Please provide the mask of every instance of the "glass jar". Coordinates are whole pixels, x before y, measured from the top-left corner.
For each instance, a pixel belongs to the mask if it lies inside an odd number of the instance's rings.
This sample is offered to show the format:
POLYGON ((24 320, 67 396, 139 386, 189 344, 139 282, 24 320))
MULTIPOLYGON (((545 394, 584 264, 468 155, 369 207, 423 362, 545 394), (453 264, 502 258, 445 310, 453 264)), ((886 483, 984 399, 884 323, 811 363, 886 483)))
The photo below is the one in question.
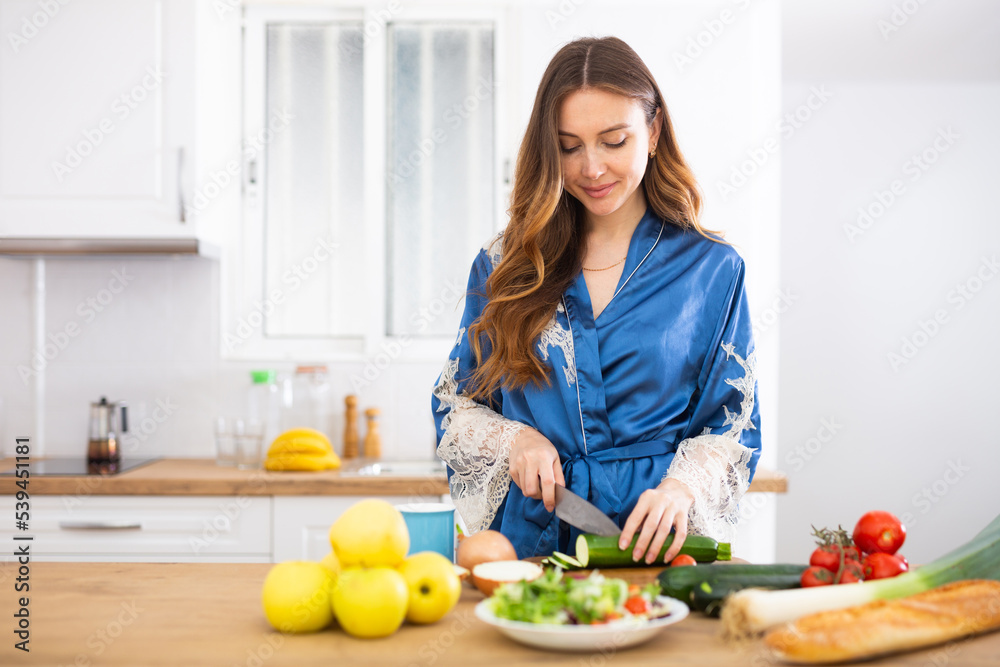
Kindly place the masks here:
POLYGON ((331 423, 332 412, 330 382, 326 365, 299 365, 290 381, 290 395, 286 396, 286 403, 282 421, 282 431, 294 428, 312 428, 323 433, 333 442, 331 423))
POLYGON ((246 416, 249 421, 259 423, 261 427, 263 436, 263 445, 268 448, 280 432, 281 422, 281 393, 277 380, 277 373, 273 370, 253 370, 251 374, 251 384, 248 391, 247 410, 246 416))

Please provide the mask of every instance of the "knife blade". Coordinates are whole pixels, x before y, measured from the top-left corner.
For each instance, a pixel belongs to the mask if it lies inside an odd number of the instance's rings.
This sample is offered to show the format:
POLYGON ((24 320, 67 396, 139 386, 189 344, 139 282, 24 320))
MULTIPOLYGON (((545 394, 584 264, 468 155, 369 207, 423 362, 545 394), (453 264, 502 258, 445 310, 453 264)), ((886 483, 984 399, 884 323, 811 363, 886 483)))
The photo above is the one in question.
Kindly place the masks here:
POLYGON ((555 513, 560 519, 585 532, 607 537, 619 535, 622 531, 612 520, 593 504, 560 485, 555 485, 555 513))

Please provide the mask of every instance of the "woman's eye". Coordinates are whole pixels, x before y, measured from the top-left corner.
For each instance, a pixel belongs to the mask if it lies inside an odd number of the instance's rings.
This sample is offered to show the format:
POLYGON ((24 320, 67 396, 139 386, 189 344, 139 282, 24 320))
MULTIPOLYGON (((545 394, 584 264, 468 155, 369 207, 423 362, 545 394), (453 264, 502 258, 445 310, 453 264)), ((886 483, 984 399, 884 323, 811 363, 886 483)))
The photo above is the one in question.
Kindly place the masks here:
POLYGON ((578 147, 578 146, 569 147, 561 146, 561 151, 564 153, 571 153, 575 151, 578 147))
POLYGON ((611 143, 605 144, 610 148, 611 148, 615 149, 623 147, 626 143, 627 139, 627 137, 623 139, 618 143, 611 143))

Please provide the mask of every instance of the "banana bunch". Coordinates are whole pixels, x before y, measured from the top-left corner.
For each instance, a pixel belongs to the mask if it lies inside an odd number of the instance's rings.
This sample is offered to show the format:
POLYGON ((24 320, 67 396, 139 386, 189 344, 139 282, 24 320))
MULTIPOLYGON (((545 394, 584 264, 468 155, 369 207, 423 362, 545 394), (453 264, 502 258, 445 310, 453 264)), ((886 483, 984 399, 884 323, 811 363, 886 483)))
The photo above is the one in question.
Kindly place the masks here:
POLYGON ((316 430, 307 428, 300 428, 287 431, 278 436, 271 444, 264 465, 265 469, 273 471, 316 471, 340 468, 341 461, 334 451, 328 438, 322 433, 316 430))

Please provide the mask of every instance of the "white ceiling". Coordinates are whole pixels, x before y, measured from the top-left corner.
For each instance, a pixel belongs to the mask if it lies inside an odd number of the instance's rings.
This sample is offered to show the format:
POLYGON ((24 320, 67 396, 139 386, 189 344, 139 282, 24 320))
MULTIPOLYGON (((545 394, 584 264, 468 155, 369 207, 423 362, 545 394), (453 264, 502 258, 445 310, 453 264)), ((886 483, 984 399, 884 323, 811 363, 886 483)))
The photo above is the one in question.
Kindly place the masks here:
POLYGON ((785 80, 913 80, 1000 81, 1000 0, 781 0, 783 76, 785 80), (894 7, 905 22, 885 38, 879 28, 880 19, 891 25, 894 7))

